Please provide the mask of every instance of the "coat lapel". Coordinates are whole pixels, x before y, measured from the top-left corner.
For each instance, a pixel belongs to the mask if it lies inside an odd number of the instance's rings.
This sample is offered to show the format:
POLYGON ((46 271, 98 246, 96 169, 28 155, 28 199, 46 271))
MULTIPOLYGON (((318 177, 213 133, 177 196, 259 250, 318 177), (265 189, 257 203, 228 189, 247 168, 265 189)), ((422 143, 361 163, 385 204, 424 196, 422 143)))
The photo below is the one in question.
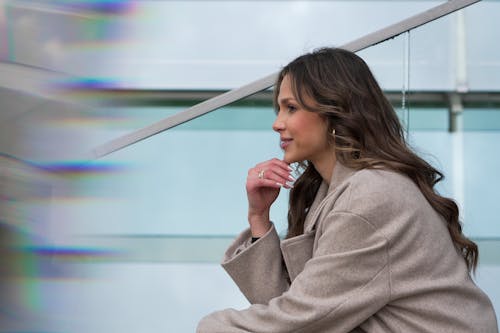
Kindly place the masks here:
POLYGON ((286 267, 289 275, 290 281, 293 281, 298 274, 303 270, 306 263, 312 257, 313 253, 314 244, 318 235, 316 233, 315 227, 320 219, 321 213, 325 205, 329 202, 329 198, 336 194, 335 189, 347 178, 355 171, 345 167, 339 163, 337 163, 334 170, 330 184, 323 182, 320 186, 308 213, 304 225, 304 234, 281 241, 281 248, 286 267))
POLYGON ((342 182, 355 172, 355 170, 347 167, 337 161, 333 171, 331 179, 329 184, 323 181, 318 191, 306 217, 304 224, 304 234, 313 230, 316 224, 322 208, 325 204, 328 198, 342 182))

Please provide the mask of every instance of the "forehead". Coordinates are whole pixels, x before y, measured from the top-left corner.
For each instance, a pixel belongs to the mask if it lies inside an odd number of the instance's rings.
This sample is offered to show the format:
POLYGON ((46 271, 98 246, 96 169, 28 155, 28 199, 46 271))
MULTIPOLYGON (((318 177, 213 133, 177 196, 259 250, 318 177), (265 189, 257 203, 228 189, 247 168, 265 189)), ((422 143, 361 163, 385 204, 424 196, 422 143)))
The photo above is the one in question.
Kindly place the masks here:
POLYGON ((293 82, 294 84, 293 78, 290 74, 286 74, 283 78, 280 84, 279 92, 277 98, 278 105, 286 102, 293 101, 298 103, 302 106, 309 109, 313 109, 316 107, 317 103, 312 96, 304 86, 300 86, 294 87, 293 82))
POLYGON ((280 84, 278 98, 278 102, 282 102, 283 100, 290 99, 295 99, 295 96, 292 88, 292 84, 290 76, 288 74, 283 77, 283 78, 280 84))

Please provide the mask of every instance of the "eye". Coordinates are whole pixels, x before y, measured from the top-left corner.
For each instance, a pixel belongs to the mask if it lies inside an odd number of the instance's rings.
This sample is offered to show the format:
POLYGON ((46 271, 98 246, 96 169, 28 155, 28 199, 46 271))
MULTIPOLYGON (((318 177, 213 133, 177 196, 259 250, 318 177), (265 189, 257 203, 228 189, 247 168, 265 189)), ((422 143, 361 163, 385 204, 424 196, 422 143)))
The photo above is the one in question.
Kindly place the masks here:
POLYGON ((296 106, 292 104, 288 104, 287 107, 288 112, 291 113, 293 113, 298 110, 297 106, 296 106))

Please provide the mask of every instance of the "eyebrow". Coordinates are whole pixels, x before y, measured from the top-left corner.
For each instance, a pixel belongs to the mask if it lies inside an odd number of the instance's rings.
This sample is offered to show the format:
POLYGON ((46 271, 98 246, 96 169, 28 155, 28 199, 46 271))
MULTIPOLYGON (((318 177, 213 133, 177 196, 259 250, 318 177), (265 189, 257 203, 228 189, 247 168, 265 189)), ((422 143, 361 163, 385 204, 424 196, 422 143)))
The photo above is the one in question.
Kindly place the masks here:
POLYGON ((297 100, 293 97, 284 97, 286 98, 279 99, 278 102, 280 104, 286 104, 288 102, 293 102, 297 103, 297 100))

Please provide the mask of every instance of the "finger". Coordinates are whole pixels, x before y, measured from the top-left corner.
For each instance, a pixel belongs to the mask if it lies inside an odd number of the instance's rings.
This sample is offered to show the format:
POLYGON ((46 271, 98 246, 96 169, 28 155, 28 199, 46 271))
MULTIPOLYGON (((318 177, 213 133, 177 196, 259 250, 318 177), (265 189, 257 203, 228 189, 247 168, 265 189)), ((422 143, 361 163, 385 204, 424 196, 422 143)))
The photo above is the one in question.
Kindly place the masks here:
POLYGON ((288 163, 287 163, 282 160, 276 159, 278 158, 274 158, 270 160, 269 159, 268 163, 279 168, 285 172, 289 172, 293 171, 293 170, 288 163))
POLYGON ((266 171, 261 171, 258 176, 263 176, 258 178, 261 179, 268 179, 287 186, 284 187, 292 187, 291 185, 295 180, 288 172, 284 172, 282 169, 272 168, 274 169, 264 170, 266 171))
POLYGON ((286 167, 283 167, 281 164, 277 169, 276 167, 272 168, 272 172, 273 172, 277 175, 278 175, 287 181, 295 181, 295 179, 292 175, 293 169, 289 167, 286 163, 284 163, 286 167))
MULTIPOLYGON (((262 177, 262 173, 267 173, 269 169, 276 174, 281 176, 285 178, 289 178, 289 176, 293 170, 288 164, 278 159, 272 160, 257 164, 249 174, 253 174, 262 177)), ((291 178, 287 180, 292 180, 291 178)))
POLYGON ((249 170, 247 180, 247 186, 254 187, 264 187, 269 185, 271 180, 273 185, 274 183, 281 187, 289 188, 294 187, 290 184, 294 179, 288 173, 276 168, 271 166, 271 168, 265 169, 254 168, 249 170))
MULTIPOLYGON (((266 179, 274 181, 281 187, 288 188, 286 189, 293 188, 294 183, 296 179, 291 174, 293 170, 289 165, 289 164, 283 161, 276 158, 259 163, 253 168, 248 171, 247 181, 247 185, 250 185, 250 187, 254 187, 253 182, 256 181, 266 179)), ((259 187, 266 183, 259 183, 254 185, 259 187)))
POLYGON ((260 187, 267 187, 274 188, 278 189, 284 187, 284 188, 288 188, 288 185, 284 183, 281 183, 271 179, 260 179, 259 181, 258 179, 257 186, 260 187))
POLYGON ((273 158, 273 159, 259 163, 254 168, 260 169, 264 168, 268 168, 271 166, 273 166, 281 168, 286 171, 287 170, 288 170, 292 171, 293 169, 285 162, 276 158, 273 158))
POLYGON ((291 174, 293 169, 289 167, 289 165, 281 160, 275 159, 262 163, 258 164, 249 175, 258 176, 256 177, 261 179, 265 178, 274 180, 281 183, 292 183, 296 180, 291 174))
POLYGON ((282 177, 272 172, 269 172, 265 174, 264 178, 260 178, 255 181, 261 186, 265 186, 272 183, 277 185, 288 189, 293 187, 292 182, 288 178, 282 177))

